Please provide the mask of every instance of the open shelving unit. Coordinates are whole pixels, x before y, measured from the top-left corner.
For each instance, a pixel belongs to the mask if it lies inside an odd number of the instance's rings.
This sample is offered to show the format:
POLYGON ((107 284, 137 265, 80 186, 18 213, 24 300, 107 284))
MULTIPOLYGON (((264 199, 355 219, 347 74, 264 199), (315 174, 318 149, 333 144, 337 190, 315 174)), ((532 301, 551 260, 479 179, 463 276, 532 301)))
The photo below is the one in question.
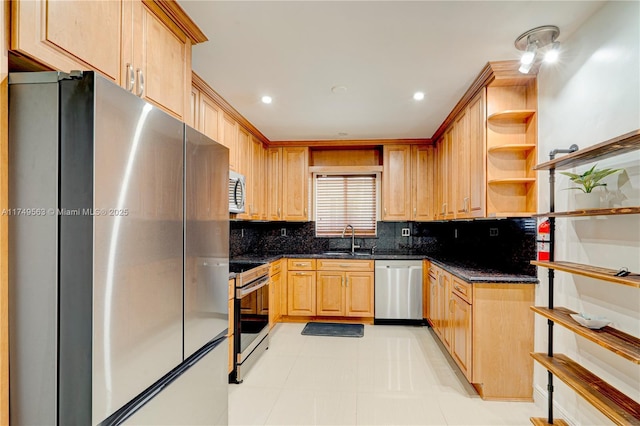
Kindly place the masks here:
POLYGON ((640 149, 640 129, 581 150, 558 150, 569 154, 555 160, 555 152, 551 152, 551 160, 537 165, 534 170, 548 170, 550 174, 550 209, 548 213, 536 214, 535 217, 548 217, 550 224, 550 261, 531 261, 534 266, 548 268, 549 291, 547 307, 533 306, 532 311, 548 319, 548 353, 531 353, 532 358, 548 370, 548 418, 530 418, 533 425, 567 424, 562 420, 553 418, 553 377, 557 377, 617 425, 640 424, 640 404, 563 354, 553 353, 553 326, 557 323, 578 335, 636 364, 640 364, 640 339, 609 326, 596 330, 581 326, 570 317, 574 312, 566 308, 554 306, 554 271, 559 271, 592 278, 613 284, 640 288, 640 274, 635 271, 624 277, 616 277, 617 270, 565 261, 556 261, 554 252, 555 238, 555 219, 565 217, 578 217, 608 215, 640 214, 640 207, 627 207, 559 212, 555 212, 555 170, 570 168, 640 149))
POLYGON ((486 165, 487 169, 487 217, 502 217, 511 216, 510 212, 518 212, 520 216, 530 216, 537 212, 537 177, 533 168, 537 159, 537 89, 535 79, 510 85, 500 84, 490 84, 487 88, 487 131, 486 135, 487 153, 486 165))

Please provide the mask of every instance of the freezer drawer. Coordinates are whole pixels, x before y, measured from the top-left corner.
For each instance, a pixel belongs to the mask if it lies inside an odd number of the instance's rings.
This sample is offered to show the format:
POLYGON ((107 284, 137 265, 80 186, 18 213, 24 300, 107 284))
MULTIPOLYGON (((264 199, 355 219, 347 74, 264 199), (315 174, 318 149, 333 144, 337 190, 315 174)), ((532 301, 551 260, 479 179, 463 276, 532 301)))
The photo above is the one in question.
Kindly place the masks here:
POLYGON ((228 397, 227 349, 228 347, 226 336, 196 352, 190 360, 188 359, 182 367, 167 384, 159 383, 156 389, 149 390, 148 397, 143 396, 138 399, 138 404, 131 407, 129 412, 124 411, 104 421, 102 426, 121 424, 136 425, 228 425, 227 401, 228 397))
POLYGON ((396 320, 422 320, 422 261, 375 261, 375 319, 396 320))

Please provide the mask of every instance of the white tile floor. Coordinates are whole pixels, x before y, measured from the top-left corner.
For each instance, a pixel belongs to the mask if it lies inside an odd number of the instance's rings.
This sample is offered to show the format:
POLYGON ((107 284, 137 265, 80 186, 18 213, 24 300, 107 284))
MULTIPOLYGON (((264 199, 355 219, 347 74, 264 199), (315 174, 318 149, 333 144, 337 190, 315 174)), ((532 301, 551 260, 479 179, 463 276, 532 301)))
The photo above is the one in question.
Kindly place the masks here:
POLYGON ((304 336, 300 334, 305 324, 277 324, 272 333, 270 346, 240 385, 229 385, 229 424, 238 425, 530 425, 529 417, 542 415, 540 409, 532 403, 483 401, 450 362, 430 329, 423 327, 366 325, 364 338, 349 338, 304 336))

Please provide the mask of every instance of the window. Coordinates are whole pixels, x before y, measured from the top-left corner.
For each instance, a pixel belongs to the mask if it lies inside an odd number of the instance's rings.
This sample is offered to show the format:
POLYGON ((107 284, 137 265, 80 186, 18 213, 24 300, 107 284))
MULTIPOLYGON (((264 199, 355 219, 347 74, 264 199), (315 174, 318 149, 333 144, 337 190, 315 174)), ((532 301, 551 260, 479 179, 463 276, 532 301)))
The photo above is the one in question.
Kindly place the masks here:
POLYGON ((377 228, 377 174, 359 175, 315 175, 315 210, 316 236, 341 236, 346 225, 351 224, 354 228, 356 236, 376 236, 377 228))

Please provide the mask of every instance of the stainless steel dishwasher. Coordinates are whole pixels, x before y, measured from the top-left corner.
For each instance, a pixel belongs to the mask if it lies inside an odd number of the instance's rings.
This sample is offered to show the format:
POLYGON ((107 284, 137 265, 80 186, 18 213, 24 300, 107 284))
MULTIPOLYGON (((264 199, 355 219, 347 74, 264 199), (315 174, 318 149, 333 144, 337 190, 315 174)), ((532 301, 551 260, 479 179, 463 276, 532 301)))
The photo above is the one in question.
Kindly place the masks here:
POLYGON ((400 321, 423 322, 422 303, 422 260, 375 260, 375 306, 374 323, 396 322, 400 321))

